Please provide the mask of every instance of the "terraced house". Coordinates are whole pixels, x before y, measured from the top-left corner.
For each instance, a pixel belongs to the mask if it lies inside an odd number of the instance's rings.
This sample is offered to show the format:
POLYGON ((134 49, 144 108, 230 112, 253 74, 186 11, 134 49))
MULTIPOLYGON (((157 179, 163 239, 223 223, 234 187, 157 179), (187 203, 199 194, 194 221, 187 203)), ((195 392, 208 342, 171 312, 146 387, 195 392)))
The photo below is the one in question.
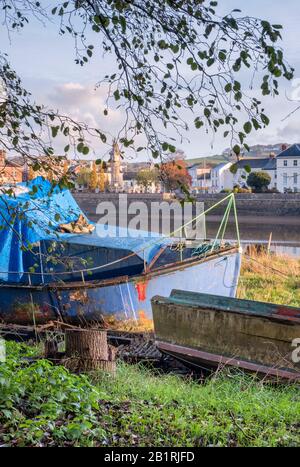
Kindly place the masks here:
POLYGON ((281 192, 300 192, 300 144, 294 144, 289 147, 283 148, 283 150, 276 158, 276 173, 277 177, 276 184, 277 189, 281 192))

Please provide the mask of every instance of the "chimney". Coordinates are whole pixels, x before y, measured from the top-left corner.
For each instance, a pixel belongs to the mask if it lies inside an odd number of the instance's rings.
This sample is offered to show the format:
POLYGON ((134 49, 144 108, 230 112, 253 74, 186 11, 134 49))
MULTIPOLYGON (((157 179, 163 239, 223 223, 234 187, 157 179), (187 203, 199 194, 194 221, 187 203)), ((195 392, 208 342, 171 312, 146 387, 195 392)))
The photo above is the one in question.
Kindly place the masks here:
POLYGON ((287 145, 286 144, 282 144, 281 149, 283 151, 285 151, 287 149, 287 145))
POLYGON ((6 151, 2 149, 0 149, 0 166, 4 166, 6 161, 6 151))

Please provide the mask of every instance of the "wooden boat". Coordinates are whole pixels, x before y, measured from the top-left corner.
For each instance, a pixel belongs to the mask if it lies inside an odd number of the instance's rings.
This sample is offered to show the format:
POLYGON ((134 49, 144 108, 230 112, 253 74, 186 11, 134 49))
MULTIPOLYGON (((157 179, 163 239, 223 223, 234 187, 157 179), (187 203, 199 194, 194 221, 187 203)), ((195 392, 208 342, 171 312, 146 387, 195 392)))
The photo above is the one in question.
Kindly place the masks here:
POLYGON ((216 368, 223 365, 238 368, 272 377, 286 378, 293 380, 300 380, 300 309, 286 306, 192 292, 173 290, 169 298, 159 296, 153 297, 152 302, 155 335, 157 346, 162 352, 169 354, 196 368, 216 368))
POLYGON ((149 232, 134 234, 128 229, 117 228, 113 235, 104 235, 105 226, 98 224, 92 228, 68 190, 53 189, 49 183, 39 180, 31 182, 29 194, 25 187, 13 197, 0 196, 0 321, 19 324, 43 324, 52 320, 62 320, 74 324, 99 321, 113 325, 126 321, 152 326, 151 298, 155 295, 169 296, 173 288, 183 288, 187 290, 235 296, 241 266, 241 249, 236 245, 203 243, 203 251, 192 242, 151 235, 149 232), (92 233, 78 233, 83 227, 92 233), (66 227, 72 231, 66 234, 66 227), (30 248, 23 247, 30 243, 30 248))

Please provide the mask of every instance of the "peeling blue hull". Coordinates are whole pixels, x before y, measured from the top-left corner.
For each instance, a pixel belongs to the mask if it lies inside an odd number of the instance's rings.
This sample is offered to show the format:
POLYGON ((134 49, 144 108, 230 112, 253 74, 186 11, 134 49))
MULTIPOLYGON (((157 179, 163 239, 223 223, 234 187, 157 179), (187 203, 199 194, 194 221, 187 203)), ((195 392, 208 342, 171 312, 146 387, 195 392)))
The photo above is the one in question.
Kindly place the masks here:
POLYGON ((202 259, 193 259, 168 265, 141 275, 130 277, 125 276, 106 280, 81 282, 59 283, 35 286, 16 284, 3 284, 0 288, 0 320, 11 323, 22 324, 40 324, 55 320, 62 320, 76 324, 103 320, 109 323, 124 321, 152 320, 151 298, 156 295, 168 297, 173 289, 179 289, 194 292, 199 292, 231 297, 235 296, 239 277, 241 262, 241 251, 235 248, 222 252, 212 254, 202 259))

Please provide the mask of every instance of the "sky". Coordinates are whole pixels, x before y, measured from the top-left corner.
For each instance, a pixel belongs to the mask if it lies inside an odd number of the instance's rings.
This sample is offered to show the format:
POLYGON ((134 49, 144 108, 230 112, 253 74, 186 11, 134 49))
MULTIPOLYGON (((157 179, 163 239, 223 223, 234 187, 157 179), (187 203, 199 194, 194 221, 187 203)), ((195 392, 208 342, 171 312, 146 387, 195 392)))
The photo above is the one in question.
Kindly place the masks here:
MULTIPOLYGON (((103 116, 106 88, 95 90, 95 85, 105 74, 113 72, 115 63, 113 58, 94 57, 86 67, 80 67, 74 63, 74 44, 72 39, 66 36, 59 37, 57 24, 46 25, 33 21, 20 32, 8 36, 6 29, 2 25, 0 31, 0 49, 8 53, 10 62, 22 79, 25 87, 30 90, 36 101, 68 113, 73 117, 97 127, 102 127, 113 135, 117 134, 122 121, 121 111, 117 109, 111 112, 109 120, 103 116)), ((297 103, 289 100, 300 101, 300 0, 259 0, 246 1, 236 0, 220 0, 217 12, 222 15, 235 8, 241 9, 243 14, 263 18, 274 24, 282 24, 284 28, 282 45, 287 60, 295 69, 295 79, 291 82, 281 82, 280 96, 275 99, 268 97, 264 102, 265 111, 271 118, 271 124, 267 128, 249 135, 248 144, 273 144, 283 142, 293 143, 300 142, 300 110, 287 119, 283 121, 286 116, 297 107, 297 103)), ((221 132, 212 139, 210 135, 195 129, 191 126, 187 140, 182 144, 178 144, 178 148, 183 149, 188 158, 220 154, 229 144, 223 137, 221 132)), ((98 146, 95 152, 95 158, 107 155, 107 148, 98 146)), ((133 161, 143 159, 144 155, 134 156, 133 161)))

